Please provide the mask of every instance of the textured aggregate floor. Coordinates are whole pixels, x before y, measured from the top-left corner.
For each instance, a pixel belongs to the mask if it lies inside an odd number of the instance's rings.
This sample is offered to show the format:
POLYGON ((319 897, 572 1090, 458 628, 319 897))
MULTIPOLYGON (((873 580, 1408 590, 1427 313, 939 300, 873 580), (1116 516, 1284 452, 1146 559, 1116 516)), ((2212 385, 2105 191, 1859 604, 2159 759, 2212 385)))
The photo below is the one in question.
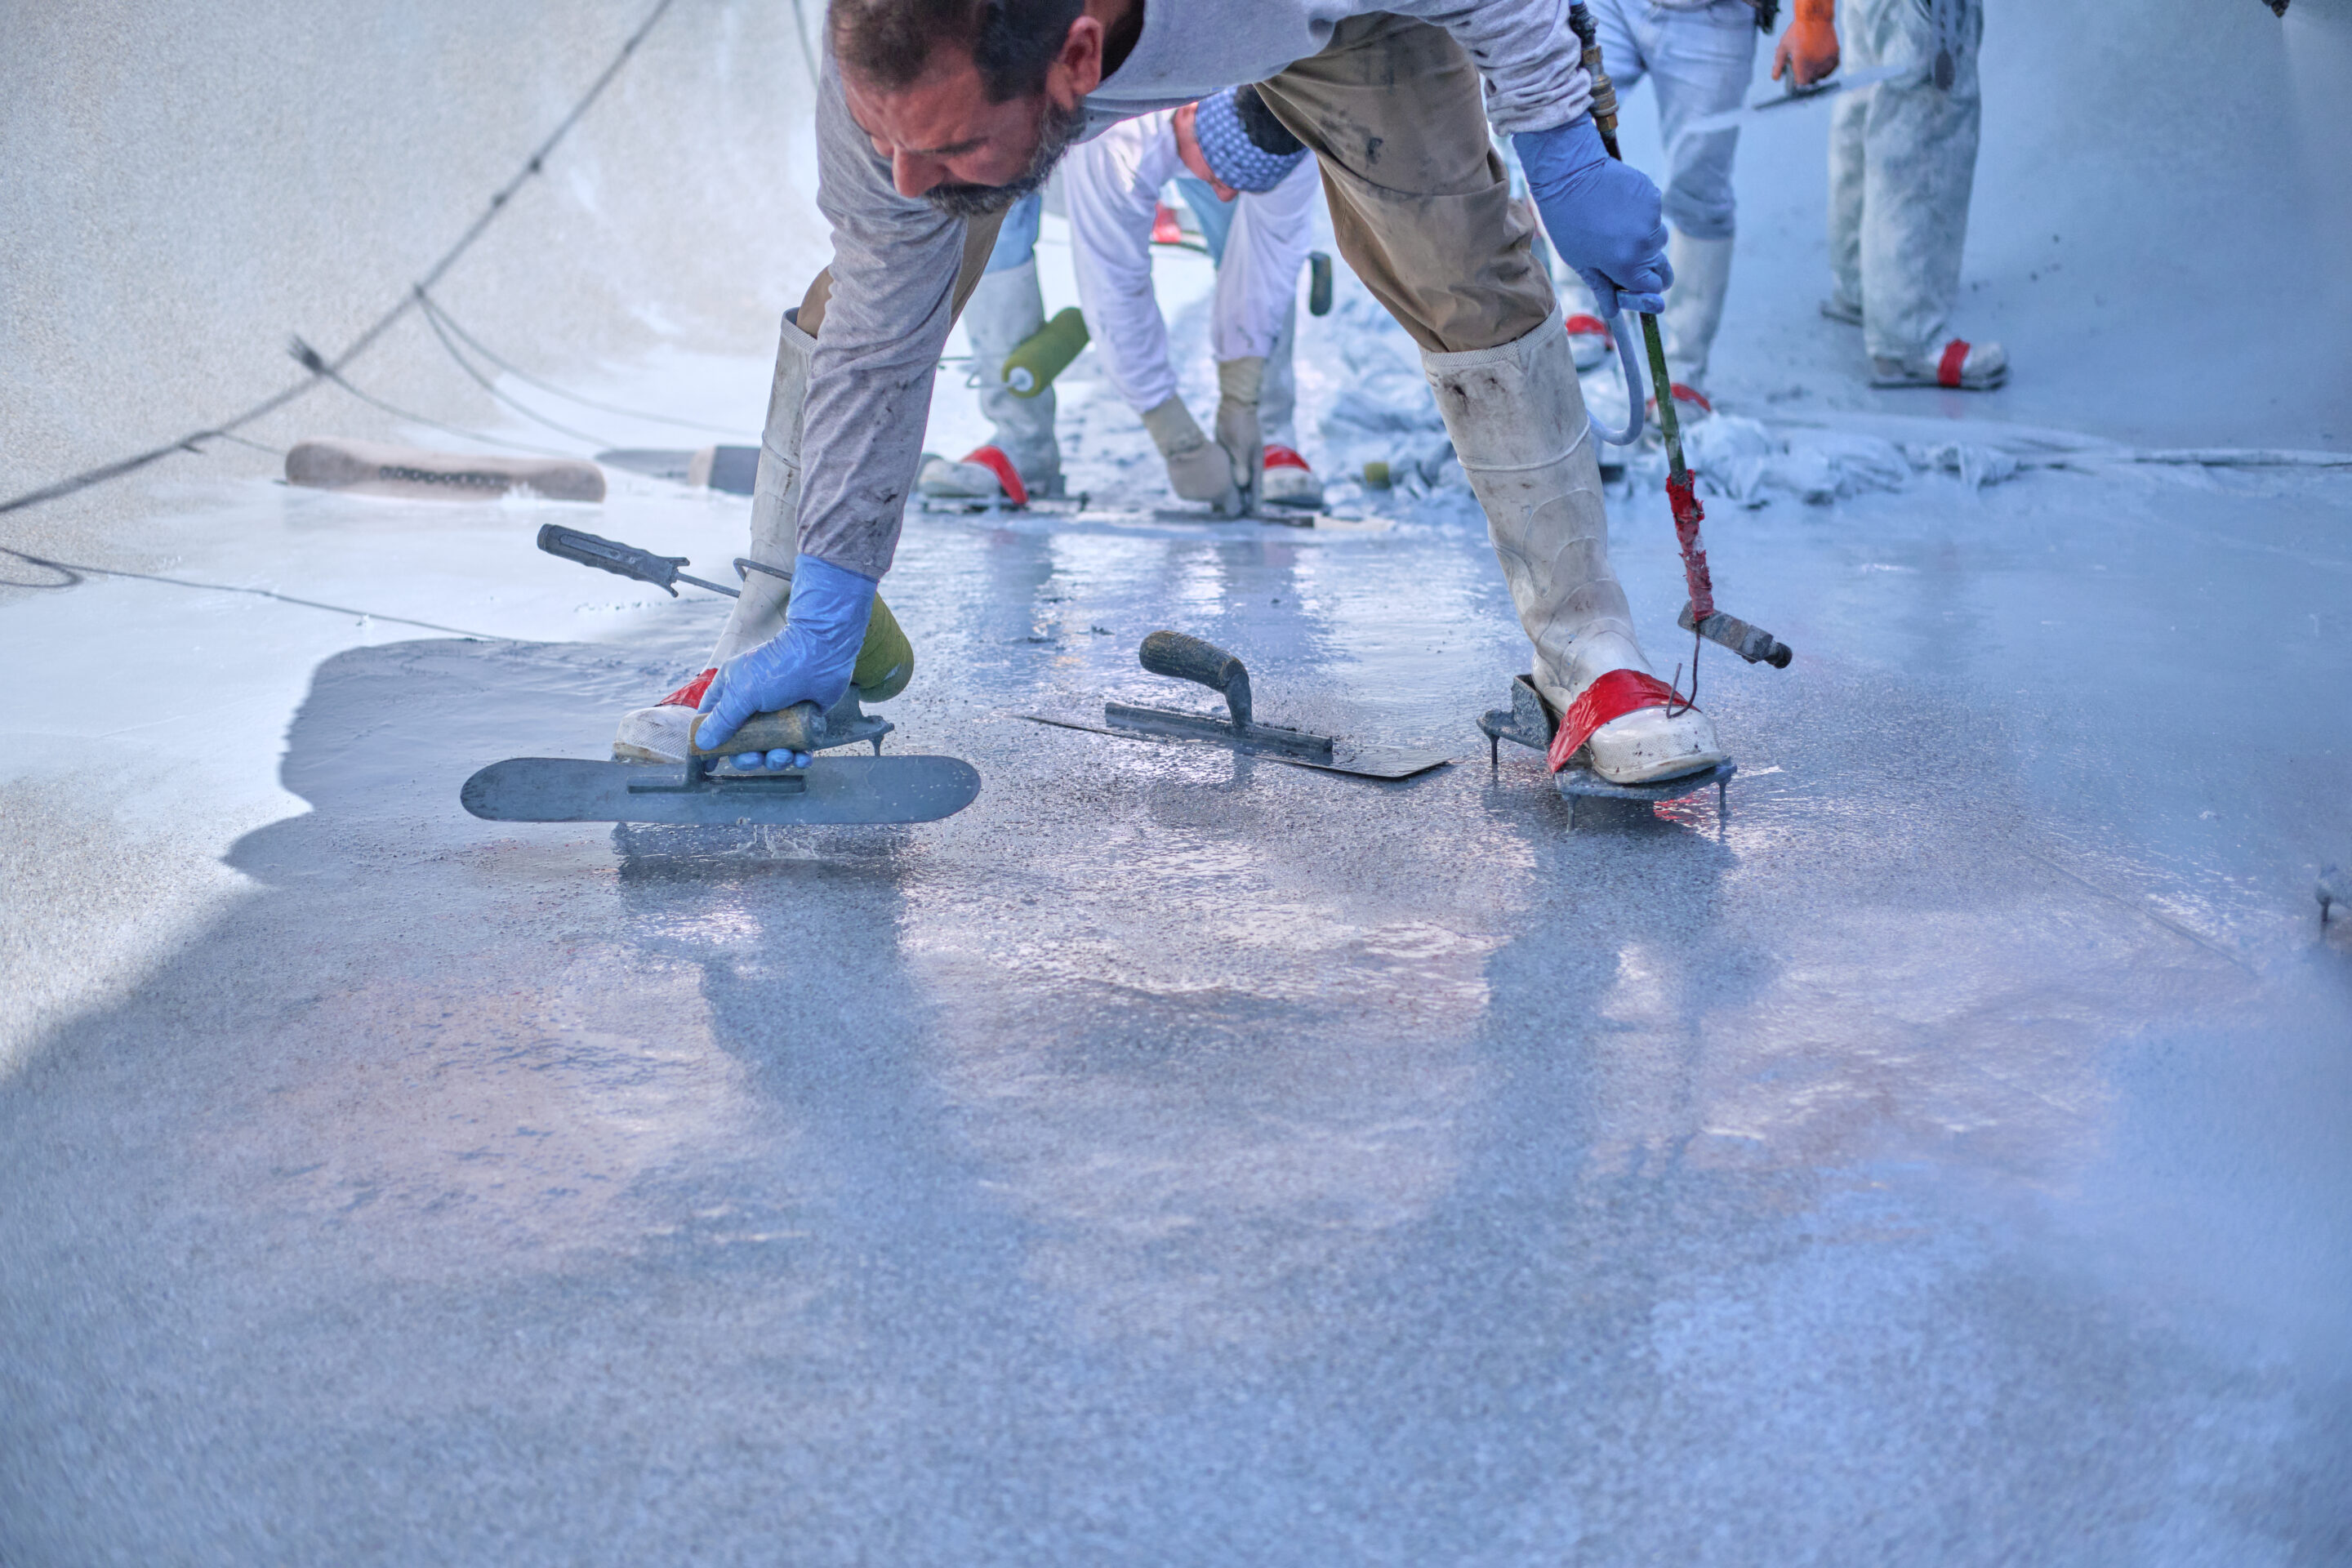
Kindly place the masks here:
MULTIPOLYGON (((389 639, 319 663, 283 743, 282 784, 305 803, 227 849, 237 884, 118 998, 44 1033, 0 1089, 0 1555, 9 1563, 149 1562, 2327 1562, 2350 1551, 2352 946, 2319 932, 2311 872, 2352 842, 2345 779, 2342 484, 2158 475, 2115 487, 2049 473, 1972 496, 1948 479, 1834 507, 1726 511, 1716 531, 1726 594, 1801 649, 1786 674, 1707 660, 1705 689, 1742 762, 1727 821, 1707 803, 1583 816, 1573 834, 1528 753, 1490 773, 1469 716, 1498 697, 1516 642, 1476 523, 1441 507, 1371 538, 918 521, 891 585, 925 661, 896 743, 971 756, 987 781, 975 806, 934 828, 837 833, 494 826, 458 813, 457 783, 506 752, 594 753, 611 719, 709 635, 707 605, 604 644, 389 639), (1460 765, 1397 787, 1043 728, 1013 716, 1156 693, 1131 650, 1158 624, 1212 634, 1250 658, 1270 717, 1462 749, 1460 765)), ((1622 502, 1618 549, 1658 647, 1675 566, 1661 510, 1622 502)))

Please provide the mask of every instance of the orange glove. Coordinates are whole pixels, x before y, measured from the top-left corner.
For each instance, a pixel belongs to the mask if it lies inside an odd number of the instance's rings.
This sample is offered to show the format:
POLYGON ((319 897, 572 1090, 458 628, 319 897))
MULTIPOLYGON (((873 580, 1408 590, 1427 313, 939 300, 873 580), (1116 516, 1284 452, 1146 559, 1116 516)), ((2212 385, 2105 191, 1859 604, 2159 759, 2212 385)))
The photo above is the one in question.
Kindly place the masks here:
POLYGON ((1788 71, 1795 87, 1809 87, 1835 71, 1841 55, 1834 25, 1834 0, 1795 0, 1792 19, 1777 46, 1771 77, 1778 81, 1788 71))

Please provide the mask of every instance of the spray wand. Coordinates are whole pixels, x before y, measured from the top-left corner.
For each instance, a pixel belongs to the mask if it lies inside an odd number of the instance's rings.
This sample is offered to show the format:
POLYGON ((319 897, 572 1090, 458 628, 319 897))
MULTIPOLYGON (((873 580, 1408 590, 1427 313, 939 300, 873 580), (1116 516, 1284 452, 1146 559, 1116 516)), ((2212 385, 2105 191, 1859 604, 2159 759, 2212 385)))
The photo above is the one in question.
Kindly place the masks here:
MULTIPOLYGON (((1685 463, 1669 372, 1657 317, 1644 312, 1641 320, 1661 431, 1670 467, 1666 485, 1690 597, 1677 619, 1683 628, 1730 649, 1749 662, 1762 662, 1785 669, 1793 657, 1790 649, 1766 632, 1715 608, 1711 576, 1700 531, 1704 512, 1695 492, 1695 479, 1685 463)), ((1617 107, 1612 86, 1603 68, 1596 26, 1586 5, 1579 1, 1570 5, 1570 23, 1581 45, 1583 64, 1592 81, 1591 110, 1595 126, 1610 156, 1622 162, 1617 136, 1617 107)), ((1626 366, 1629 393, 1637 402, 1640 395, 1631 364, 1626 366)), ((1693 700, 1696 690, 1696 648, 1693 671, 1693 700)))

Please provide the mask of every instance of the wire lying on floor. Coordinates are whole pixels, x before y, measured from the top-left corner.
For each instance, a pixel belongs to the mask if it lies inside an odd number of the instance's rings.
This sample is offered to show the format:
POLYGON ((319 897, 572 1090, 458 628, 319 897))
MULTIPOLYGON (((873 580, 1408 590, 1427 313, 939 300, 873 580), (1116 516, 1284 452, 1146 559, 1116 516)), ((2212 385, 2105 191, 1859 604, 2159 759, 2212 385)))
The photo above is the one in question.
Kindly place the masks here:
MULTIPOLYGON (((0 502, 0 516, 57 500, 136 471, 178 451, 202 452, 201 442, 224 437, 278 409, 338 374, 365 352, 415 305, 423 291, 438 282, 505 209, 524 183, 543 172, 545 159, 568 134, 614 79, 648 34, 671 7, 675 0, 656 0, 651 11, 624 43, 609 64, 513 176, 490 196, 483 211, 415 286, 331 362, 312 353, 318 366, 307 378, 268 397, 227 420, 193 431, 171 442, 111 461, 0 502)), ((348 383, 338 383, 361 396, 348 383)))
MULTIPOLYGON (((416 291, 422 308, 439 336, 442 328, 500 370, 534 387, 582 406, 634 419, 715 435, 740 436, 741 428, 677 418, 601 402, 566 390, 529 374, 492 351, 459 323, 420 286, 416 291)), ((502 402, 554 428, 562 429, 491 387, 444 337, 443 345, 464 369, 502 402)))
POLYGON ((58 573, 68 580, 53 584, 0 584, 5 586, 44 589, 62 589, 79 585, 87 574, 118 577, 199 590, 263 597, 289 605, 352 616, 363 619, 415 626, 480 640, 499 640, 490 634, 299 597, 263 588, 194 581, 142 573, 56 561, 11 547, 0 546, 0 552, 34 567, 58 573))

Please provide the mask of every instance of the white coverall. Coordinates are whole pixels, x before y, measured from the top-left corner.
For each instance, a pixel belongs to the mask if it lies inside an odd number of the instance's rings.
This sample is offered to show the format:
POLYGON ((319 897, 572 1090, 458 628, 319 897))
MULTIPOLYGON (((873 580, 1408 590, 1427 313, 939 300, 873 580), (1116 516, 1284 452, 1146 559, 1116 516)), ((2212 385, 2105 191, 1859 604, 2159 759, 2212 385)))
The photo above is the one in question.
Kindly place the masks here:
POLYGON ((1830 149, 1830 246, 1838 310, 1862 313, 1866 352, 1879 361, 1931 361, 1944 346, 1958 292, 1980 123, 1978 61, 1983 26, 1982 0, 1846 0, 1840 23, 1844 69, 1916 62, 1917 71, 1840 98, 1832 110, 1830 149), (1935 60, 1941 50, 1952 60, 1948 89, 1935 82, 1935 60))
POLYGON ((1664 212, 1676 240, 1669 255, 1676 275, 1662 323, 1670 366, 1676 383, 1702 388, 1727 287, 1735 215, 1732 171, 1738 133, 1737 126, 1685 136, 1683 127, 1702 117, 1741 107, 1754 71, 1758 13, 1744 0, 1590 0, 1606 70, 1622 102, 1645 76, 1654 84, 1669 166, 1664 186, 1664 212))
MULTIPOLYGON (((1096 353, 1114 387, 1139 416, 1177 395, 1177 380, 1152 281, 1151 232, 1160 190, 1185 174, 1173 129, 1174 110, 1160 110, 1118 123, 1067 154, 1063 179, 1077 287, 1096 353)), ((1298 277, 1312 241, 1311 215, 1320 176, 1309 157, 1271 191, 1237 195, 1231 227, 1218 261, 1212 319, 1212 352, 1218 362, 1256 356, 1270 360, 1261 417, 1267 444, 1296 448, 1286 353, 1276 355, 1276 343, 1293 325, 1298 277), (1277 405, 1277 358, 1284 387, 1277 405)))

